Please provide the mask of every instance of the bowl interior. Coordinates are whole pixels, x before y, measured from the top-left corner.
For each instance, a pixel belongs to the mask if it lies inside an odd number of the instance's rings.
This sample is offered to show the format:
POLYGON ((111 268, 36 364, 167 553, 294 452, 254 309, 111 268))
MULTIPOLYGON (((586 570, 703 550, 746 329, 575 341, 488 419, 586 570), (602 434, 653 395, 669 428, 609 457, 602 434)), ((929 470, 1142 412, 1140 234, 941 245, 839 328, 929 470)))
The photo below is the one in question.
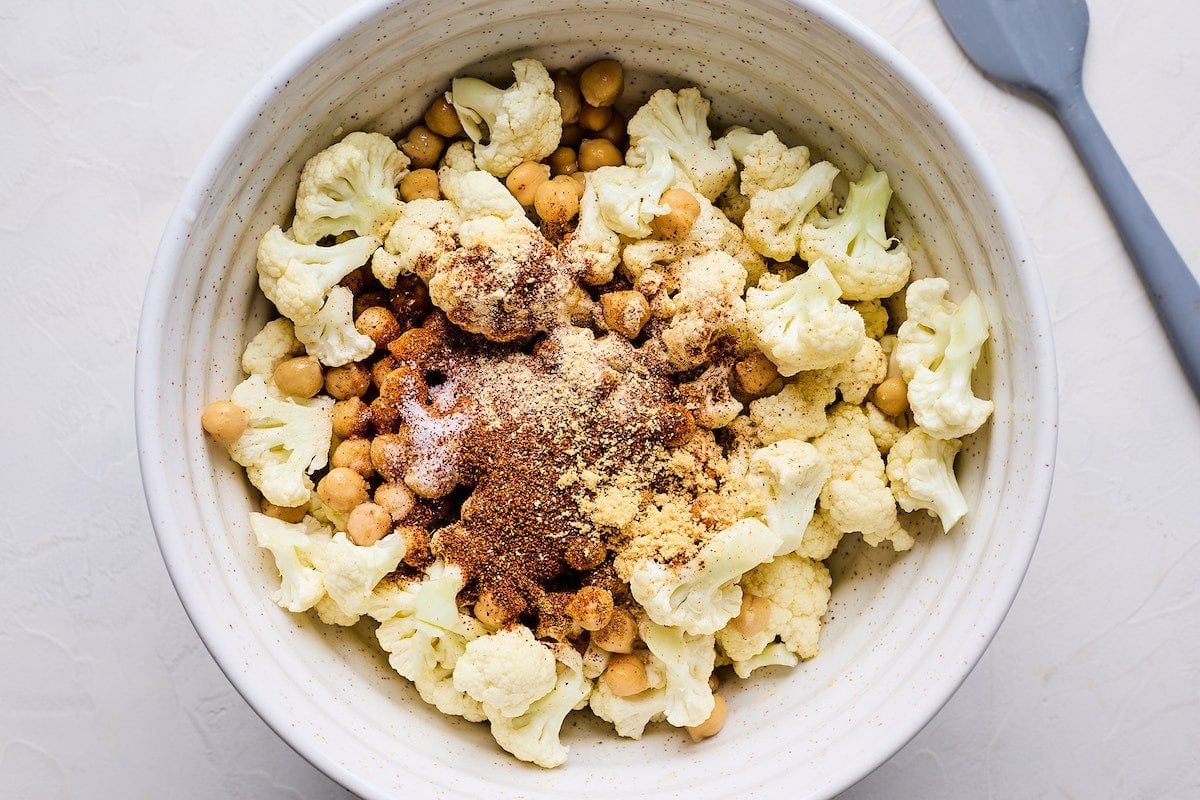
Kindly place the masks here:
POLYGON ((315 764, 365 798, 417 790, 423 795, 552 796, 608 797, 633 785, 646 797, 727 796, 750 789, 786 786, 791 797, 829 797, 881 763, 931 718, 980 656, 1011 602, 1031 553, 1048 495, 1055 397, 1047 318, 1025 246, 992 174, 952 114, 906 63, 857 26, 819 4, 780 0, 652 2, 461 0, 452 6, 432 1, 362 6, 325 27, 261 85, 221 136, 193 180, 162 245, 144 310, 138 369, 139 438, 151 511, 168 566, 197 629, 236 686, 275 729, 315 764), (446 718, 421 702, 374 645, 371 628, 338 629, 280 610, 267 597, 279 580, 247 528, 252 497, 239 469, 199 430, 199 409, 237 384, 240 350, 267 317, 267 303, 256 295, 254 253, 261 233, 288 218, 300 169, 307 158, 352 129, 395 133, 413 123, 454 74, 502 79, 513 57, 535 56, 551 66, 580 66, 602 56, 621 60, 632 80, 622 105, 633 107, 654 87, 696 85, 712 100, 717 130, 728 123, 775 129, 791 144, 805 142, 854 177, 867 160, 890 174, 896 194, 894 227, 913 251, 918 274, 946 276, 957 299, 973 287, 986 304, 993 330, 976 390, 996 403, 995 417, 959 454, 959 477, 972 511, 952 535, 942 535, 924 514, 908 518, 919 534, 917 548, 901 556, 863 546, 850 535, 833 561, 834 593, 819 657, 793 670, 760 672, 746 684, 727 688, 731 719, 722 735, 695 746, 674 730, 650 730, 642 741, 622 740, 584 713, 563 729, 572 757, 555 772, 519 764, 497 749, 484 727, 446 718))

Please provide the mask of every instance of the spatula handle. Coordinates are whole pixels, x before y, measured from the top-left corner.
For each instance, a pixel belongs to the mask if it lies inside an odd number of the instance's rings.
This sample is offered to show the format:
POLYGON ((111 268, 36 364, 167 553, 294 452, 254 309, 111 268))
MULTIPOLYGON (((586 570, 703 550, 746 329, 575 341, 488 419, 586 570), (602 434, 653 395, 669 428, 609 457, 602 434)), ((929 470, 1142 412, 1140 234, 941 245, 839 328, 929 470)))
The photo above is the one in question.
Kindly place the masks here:
POLYGON ((1200 399, 1200 286, 1152 211, 1096 118, 1081 89, 1077 87, 1052 104, 1108 210, 1136 267, 1194 393, 1200 399))

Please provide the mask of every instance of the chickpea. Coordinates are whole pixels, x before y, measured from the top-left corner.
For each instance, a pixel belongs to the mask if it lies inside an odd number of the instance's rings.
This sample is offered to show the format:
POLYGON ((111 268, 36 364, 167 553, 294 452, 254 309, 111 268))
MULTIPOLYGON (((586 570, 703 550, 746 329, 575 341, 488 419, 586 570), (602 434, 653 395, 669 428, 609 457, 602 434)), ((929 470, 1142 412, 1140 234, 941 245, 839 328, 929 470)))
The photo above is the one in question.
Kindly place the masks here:
POLYGON ((388 512, 381 507, 371 502, 362 502, 354 507, 350 513, 346 523, 346 533, 349 540, 357 546, 370 546, 389 534, 392 529, 392 520, 388 512))
POLYGON ((302 522, 308 511, 307 505, 292 507, 278 506, 263 498, 260 503, 260 510, 264 515, 292 524, 302 522))
POLYGON ((527 208, 533 205, 536 190, 544 183, 550 179, 550 169, 548 165, 530 161, 525 161, 513 168, 505 180, 505 185, 522 206, 527 208))
POLYGON ((371 442, 364 438, 342 440, 335 449, 330 459, 330 467, 348 467, 367 479, 375 473, 371 459, 371 442))
POLYGON ((680 188, 671 188, 662 195, 661 202, 669 207, 669 211, 654 218, 651 225, 662 237, 672 239, 683 239, 689 234, 700 213, 700 204, 691 192, 680 188))
POLYGON ((560 107, 564 126, 572 124, 576 121, 581 107, 580 90, 573 76, 564 69, 559 69, 554 74, 554 96, 560 107))
POLYGON ((585 101, 590 105, 600 107, 611 107, 621 96, 623 89, 623 70, 619 62, 611 59, 604 59, 590 65, 580 74, 579 87, 585 101))
POLYGON ((577 124, 564 125, 559 141, 560 147, 575 148, 582 141, 587 132, 577 124))
POLYGON ((748 638, 766 629, 769 621, 771 610, 770 600, 750 593, 744 593, 739 614, 728 623, 737 631, 748 638))
POLYGON ((409 172, 401 181, 399 187, 400 196, 406 202, 418 199, 439 199, 441 195, 437 173, 433 170, 428 168, 421 168, 409 172))
POLYGON ((897 375, 887 378, 874 388, 872 399, 875 405, 888 416, 898 416, 903 414, 908 410, 907 385, 903 378, 897 375))
POLYGON ((317 491, 319 498, 327 505, 337 511, 348 512, 367 500, 368 490, 366 480, 358 473, 346 467, 337 467, 332 469, 318 482, 317 491))
POLYGON ((315 357, 305 356, 289 359, 279 364, 273 372, 273 381, 278 389, 287 394, 299 397, 311 398, 324 387, 324 377, 320 363, 315 357))
POLYGON ((608 140, 621 149, 626 139, 626 121, 622 114, 614 109, 610 121, 600 130, 596 132, 597 137, 608 140))
POLYGON ((411 129, 400 148, 410 159, 413 166, 419 168, 427 168, 435 166, 442 154, 445 144, 444 138, 423 125, 419 125, 411 129))
MULTIPOLYGON (((399 366, 396 356, 389 355, 381 358, 374 363, 370 368, 371 374, 371 382, 377 388, 380 386, 388 374, 399 366)), ((397 342, 403 340, 403 335, 389 345, 389 349, 394 348, 397 342)))
POLYGON ((618 166, 624 163, 623 154, 609 139, 598 138, 596 139, 585 139, 579 147, 578 160, 579 169, 583 171, 591 171, 603 166, 618 166))
POLYGON ((359 397, 352 397, 335 403, 332 409, 332 425, 333 433, 340 438, 345 439, 360 437, 366 435, 369 430, 370 420, 369 408, 359 397))
POLYGON ((433 558, 430 548, 431 539, 429 531, 422 527, 407 525, 396 529, 405 539, 406 551, 402 560, 405 564, 422 569, 430 564, 433 558))
POLYGON ((325 372, 325 391, 336 400, 343 400, 353 397, 360 397, 367 392, 371 384, 371 378, 369 369, 361 364, 353 362, 343 366, 331 368, 325 372))
POLYGON ((642 327, 650 320, 650 306, 644 295, 636 291, 629 290, 606 293, 600 297, 604 320, 609 329, 632 340, 640 334, 642 327))
POLYGON ((547 159, 552 175, 556 176, 561 175, 568 175, 577 172, 579 168, 576 151, 569 147, 560 146, 547 159))
POLYGON ((611 618, 614 608, 612 594, 605 588, 594 586, 584 586, 576 592, 566 608, 567 614, 573 618, 583 630, 594 631, 599 630, 605 627, 611 618))
POLYGON ((231 444, 239 439, 249 423, 251 411, 228 400, 222 400, 211 403, 204 408, 201 417, 202 428, 217 441, 225 445, 231 444))
POLYGON ((780 377, 776 367, 765 354, 756 351, 735 363, 733 372, 735 381, 740 389, 747 394, 752 395, 760 394, 780 377))
POLYGON ((485 625, 492 628, 500 628, 519 616, 524 610, 527 604, 520 596, 509 592, 500 592, 486 589, 481 591, 473 607, 473 613, 485 625))
POLYGON ((442 137, 450 138, 458 136, 464 132, 457 114, 452 104, 448 102, 445 96, 441 95, 435 99, 423 116, 425 127, 434 133, 442 137))
POLYGON ((640 693, 649 687, 649 682, 644 663, 640 657, 632 654, 615 654, 610 659, 602 677, 610 690, 616 697, 625 697, 640 693))
POLYGON ((577 123, 580 127, 586 131, 598 132, 604 129, 611 121, 613 114, 613 109, 607 106, 599 107, 586 104, 581 108, 577 123))
POLYGON ((582 571, 593 569, 604 563, 607 555, 607 549, 604 543, 597 539, 580 536, 569 539, 564 552, 564 559, 569 567, 575 570, 582 571))
POLYGON ((714 694, 714 708, 710 715, 704 722, 697 726, 688 726, 686 729, 693 742, 697 742, 715 735, 723 728, 727 715, 726 703, 720 694, 714 694))
POLYGON ((385 348, 392 341, 401 335, 402 330, 392 311, 383 305, 369 307, 361 312, 355 321, 355 327, 358 332, 372 339, 377 348, 385 348))
POLYGON ((626 654, 631 653, 633 645, 637 635, 637 624, 631 613, 626 609, 617 607, 613 610, 607 625, 591 634, 591 640, 596 646, 608 652, 626 654))
POLYGON ((407 517, 413 509, 415 504, 415 497, 411 490, 401 481, 390 481, 381 484, 376 490, 374 496, 374 502, 388 511, 393 521, 399 522, 407 517))
POLYGON ((568 176, 559 176, 541 185, 535 193, 534 207, 540 218, 548 224, 564 224, 578 213, 579 199, 578 184, 568 176))

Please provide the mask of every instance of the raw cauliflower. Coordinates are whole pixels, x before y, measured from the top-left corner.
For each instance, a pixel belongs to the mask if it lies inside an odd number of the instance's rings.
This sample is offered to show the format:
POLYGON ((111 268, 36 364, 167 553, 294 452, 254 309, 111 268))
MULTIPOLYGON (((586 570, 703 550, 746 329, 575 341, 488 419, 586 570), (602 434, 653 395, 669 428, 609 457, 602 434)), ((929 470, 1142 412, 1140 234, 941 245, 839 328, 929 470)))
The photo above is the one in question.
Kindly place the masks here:
POLYGON ((962 446, 958 439, 935 439, 917 426, 905 434, 891 447, 886 470, 892 491, 900 507, 906 511, 924 509, 937 516, 947 532, 966 514, 968 507, 953 471, 954 458, 962 446))
POLYGON ((273 302, 280 313, 301 325, 311 323, 320 312, 332 288, 353 271, 367 263, 381 242, 375 236, 360 236, 329 247, 301 243, 277 226, 273 226, 261 239, 257 253, 257 266, 260 287, 267 298, 273 302))
POLYGON ((399 214, 401 206, 396 187, 408 172, 409 158, 386 136, 376 133, 353 132, 337 143, 313 156, 302 170, 296 201, 292 232, 297 242, 311 245, 326 236, 337 236, 351 231, 361 236, 384 237, 399 214))
POLYGON ((840 214, 828 220, 815 211, 810 214, 800 230, 799 254, 807 261, 824 260, 842 289, 843 296, 852 300, 869 300, 887 297, 903 289, 910 277, 911 263, 907 249, 886 234, 884 220, 892 193, 887 174, 868 165, 857 182, 851 184, 844 206, 840 214))
POLYGON ((775 132, 769 130, 759 135, 742 126, 736 126, 726 131, 722 139, 728 145, 735 160, 742 165, 739 178, 739 190, 746 198, 752 198, 762 190, 779 190, 796 183, 810 167, 809 150, 804 146, 789 147, 782 143, 775 132))
POLYGON ((281 586, 270 594, 270 599, 287 610, 298 613, 306 611, 316 605, 326 594, 321 572, 314 566, 315 553, 331 539, 329 530, 312 517, 307 517, 300 523, 290 523, 252 511, 250 515, 250 525, 258 546, 270 552, 281 578, 281 586))
POLYGON ((586 174, 584 191, 580 201, 578 223, 573 231, 567 234, 558 250, 566 261, 574 266, 574 270, 585 283, 592 285, 604 284, 611 280, 617 267, 621 262, 622 239, 605 221, 601 213, 600 201, 594 181, 597 170, 586 174))
POLYGON ((554 655, 548 647, 536 639, 529 627, 518 625, 471 641, 455 665, 453 679, 455 688, 480 702, 489 717, 500 716, 514 717, 525 713, 533 703, 554 689, 557 676, 554 655))
POLYGON ((673 299, 677 311, 661 337, 671 366, 674 370, 686 370, 704 362, 706 349, 715 337, 723 332, 745 326, 745 304, 741 296, 746 278, 746 270, 733 257, 717 249, 688 259, 680 265, 680 289, 673 299))
POLYGON ((949 283, 940 278, 928 278, 912 282, 906 293, 907 318, 898 331, 894 357, 908 385, 908 399, 915 422, 930 435, 942 439, 960 438, 977 430, 993 412, 993 402, 975 397, 971 385, 972 374, 988 336, 988 323, 982 303, 972 291, 958 307, 945 298, 949 283))
POLYGON ((440 191, 447 200, 453 203, 462 221, 491 217, 528 221, 524 209, 512 194, 499 179, 478 166, 470 142, 460 141, 448 146, 438 173, 440 191))
POLYGON ((253 337, 244 350, 241 360, 243 372, 247 375, 257 374, 269 378, 280 363, 304 352, 304 345, 296 338, 293 323, 284 316, 270 321, 253 337))
POLYGON ((782 376, 791 376, 801 371, 829 368, 847 360, 863 346, 866 337, 863 318, 850 307, 839 302, 841 290, 822 261, 816 261, 805 273, 781 282, 777 275, 769 273, 760 278, 758 286, 746 290, 746 305, 749 329, 755 344, 777 367, 782 376))
POLYGON ((860 406, 842 402, 830 409, 827 429, 812 442, 830 466, 831 475, 821 493, 820 502, 834 525, 843 532, 860 532, 867 543, 875 547, 888 540, 896 551, 909 550, 915 542, 912 537, 900 524, 895 500, 887 484, 884 463, 872 437, 865 413, 860 406))
POLYGON ((370 338, 356 329, 353 316, 353 294, 347 287, 337 286, 330 290, 327 300, 317 315, 305 323, 295 323, 295 334, 303 342, 309 354, 326 366, 335 367, 362 360, 375 351, 375 342, 370 338))
POLYGON ((715 200, 731 182, 736 174, 736 165, 727 143, 713 141, 707 121, 710 105, 697 88, 689 87, 676 93, 666 88, 656 91, 628 122, 626 126, 631 146, 636 147, 646 139, 653 139, 665 146, 674 160, 686 171, 695 190, 710 201, 715 200))
POLYGON ((663 674, 663 712, 668 724, 678 727, 696 726, 704 722, 713 711, 714 699, 709 683, 715 660, 715 640, 712 634, 690 634, 678 627, 663 626, 645 618, 639 624, 639 634, 649 651, 658 661, 663 674))
POLYGON ((819 162, 806 169, 795 182, 777 189, 762 189, 749 198, 749 205, 742 222, 747 241, 762 255, 777 261, 788 261, 796 255, 801 245, 801 232, 807 217, 830 192, 839 170, 828 162, 819 162))
POLYGON ((710 539, 698 553, 680 567, 670 566, 653 559, 640 560, 633 569, 629 580, 631 593, 653 621, 661 625, 678 627, 685 632, 695 634, 711 634, 725 625, 740 610, 741 592, 735 581, 746 571, 772 558, 780 543, 780 537, 759 520, 747 518, 739 520, 710 539))
POLYGON ((259 489, 268 501, 281 507, 296 507, 307 503, 313 485, 307 474, 326 466, 332 437, 332 398, 319 396, 311 399, 298 398, 281 393, 261 375, 255 374, 247 378, 235 388, 230 398, 233 403, 249 411, 249 423, 240 437, 228 446, 229 456, 245 468, 250 482, 259 489))
MULTIPOLYGON (((370 606, 373 592, 382 579, 398 567, 406 552, 406 540, 400 533, 391 532, 369 546, 359 546, 350 541, 344 532, 336 532, 313 556, 313 565, 321 575, 326 594, 342 614, 357 620, 358 616, 367 612, 370 606)), ((353 622, 343 622, 339 624, 353 624, 353 622)))
POLYGON ((382 247, 375 252, 371 260, 372 273, 384 287, 394 288, 399 275, 416 274, 426 281, 432 276, 437 258, 457 248, 457 234, 462 221, 458 208, 450 201, 421 198, 405 203, 401 214, 392 227, 382 247))
POLYGON ((453 79, 448 100, 452 104, 465 131, 475 145, 475 159, 480 168, 496 176, 504 176, 522 161, 540 161, 548 156, 557 148, 562 132, 561 108, 554 96, 554 81, 541 63, 532 59, 520 59, 512 63, 515 82, 510 88, 502 90, 478 78, 460 77, 453 79))
POLYGON ((664 144, 651 137, 626 154, 626 164, 617 166, 603 166, 587 174, 586 180, 595 189, 600 218, 609 229, 621 235, 635 239, 645 238, 652 233, 651 223, 655 216, 666 213, 670 208, 660 201, 663 194, 675 182, 675 167, 670 153, 664 144))
POLYGON ((753 662, 778 638, 790 652, 803 659, 813 658, 818 654, 821 619, 829 606, 831 578, 827 568, 820 562, 793 553, 779 557, 748 572, 740 581, 744 594, 765 600, 769 608, 767 623, 763 630, 746 636, 734 626, 727 626, 716 634, 717 643, 726 656, 732 661, 735 672, 742 678, 748 677, 751 671, 762 664, 753 662))
POLYGON ((794 552, 800 548, 814 512, 819 494, 830 474, 830 469, 814 446, 796 439, 784 439, 756 450, 750 455, 746 480, 757 496, 761 516, 771 530, 780 536, 781 541, 775 556, 794 552))
POLYGON ((517 717, 489 716, 492 735, 500 746, 518 758, 545 768, 553 768, 565 762, 570 749, 561 743, 560 734, 562 726, 570 712, 585 707, 592 690, 592 682, 583 675, 582 656, 569 645, 556 643, 553 647, 557 677, 551 691, 531 704, 526 712, 517 717))

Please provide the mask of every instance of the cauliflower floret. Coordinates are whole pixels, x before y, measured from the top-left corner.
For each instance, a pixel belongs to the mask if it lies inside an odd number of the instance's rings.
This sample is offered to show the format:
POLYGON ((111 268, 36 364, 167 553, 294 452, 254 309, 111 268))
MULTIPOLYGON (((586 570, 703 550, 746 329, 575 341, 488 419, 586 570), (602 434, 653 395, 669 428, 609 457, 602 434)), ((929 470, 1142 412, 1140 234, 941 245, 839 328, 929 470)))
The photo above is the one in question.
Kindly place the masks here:
POLYGON ((465 583, 458 567, 436 562, 428 568, 424 579, 376 590, 376 603, 383 607, 368 610, 378 619, 386 609, 394 615, 382 620, 376 632, 380 644, 389 654, 389 663, 402 676, 412 681, 423 699, 443 713, 462 716, 470 721, 481 721, 486 718, 481 703, 455 688, 453 682, 453 671, 467 644, 484 633, 483 624, 459 611, 455 598, 465 583))
POLYGON ((314 555, 330 538, 329 530, 310 516, 299 523, 289 523, 253 511, 250 515, 250 524, 258 545, 271 553, 281 577, 281 587, 270 594, 270 599, 287 610, 298 613, 313 608, 326 594, 321 572, 314 566, 314 555))
POLYGON ((353 311, 353 295, 349 288, 337 285, 329 293, 328 298, 318 314, 309 321, 295 324, 295 333, 311 355, 327 366, 335 367, 362 360, 374 352, 375 344, 371 338, 358 331, 354 324, 353 311))
POLYGON ((456 250, 458 230, 462 220, 456 205, 450 201, 421 198, 406 203, 400 216, 391 229, 382 247, 375 252, 371 260, 372 271, 376 279, 387 288, 394 288, 399 275, 415 274, 427 281, 432 274, 437 260, 441 255, 456 250))
POLYGON ((533 227, 527 218, 524 209, 512 194, 499 179, 478 167, 469 142, 462 141, 451 144, 443 158, 443 163, 438 172, 440 190, 445 198, 456 206, 461 220, 471 220, 486 217, 498 217, 502 219, 518 219, 533 227))
POLYGON ((868 425, 866 414, 860 406, 843 402, 833 406, 828 415, 828 428, 812 442, 830 466, 831 475, 821 492, 820 501, 834 525, 844 532, 860 532, 867 543, 874 547, 889 540, 896 551, 910 550, 914 543, 912 536, 899 524, 895 500, 886 482, 884 462, 875 444, 868 425))
POLYGON ((854 309, 864 320, 866 337, 877 340, 885 335, 889 321, 888 311, 879 299, 865 301, 860 301, 851 304, 854 309))
POLYGON ((320 312, 332 288, 353 271, 368 262, 381 241, 373 236, 360 236, 329 247, 301 243, 274 225, 261 239, 257 253, 257 266, 260 287, 281 313, 299 325, 310 324, 320 312))
POLYGON ((455 665, 453 679, 455 688, 480 702, 489 717, 501 716, 515 717, 525 713, 531 705, 554 689, 557 676, 554 655, 548 647, 536 639, 528 627, 517 625, 471 641, 455 665))
POLYGON ((665 719, 666 699, 665 681, 660 662, 646 652, 645 659, 649 688, 633 695, 621 697, 614 694, 605 680, 596 680, 589 701, 591 709, 600 718, 612 724, 618 735, 640 740, 647 725, 665 719))
POLYGON ((714 668, 715 656, 715 639, 711 633, 702 635, 689 634, 677 627, 667 627, 646 619, 639 622, 639 635, 658 662, 663 674, 663 712, 668 723, 677 727, 696 726, 705 721, 713 711, 714 703, 713 694, 708 682, 714 668))
POLYGON ((754 668, 763 665, 752 661, 762 654, 778 636, 788 651, 806 660, 818 655, 821 618, 827 609, 830 598, 831 578, 827 568, 821 562, 793 554, 781 556, 748 572, 741 580, 744 595, 766 603, 768 609, 767 622, 762 630, 748 634, 739 630, 736 625, 727 626, 716 634, 716 639, 723 652, 730 658, 739 677, 746 678, 754 668))
POLYGON ((795 439, 784 439, 754 451, 750 456, 746 481, 756 494, 759 502, 759 511, 769 528, 780 536, 781 540, 776 556, 796 551, 801 545, 814 511, 818 497, 830 473, 819 452, 811 444, 795 439))
POLYGON ((666 213, 670 208, 661 202, 662 194, 673 186, 676 173, 671 154, 662 142, 651 138, 628 150, 625 165, 600 167, 587 175, 587 181, 596 191, 601 219, 608 228, 617 233, 635 239, 644 238, 652 234, 651 222, 655 216, 666 213))
POLYGON ((344 139, 310 158, 301 173, 292 232, 297 242, 311 245, 326 236, 336 236, 351 230, 360 236, 384 237, 399 214, 402 203, 398 198, 396 186, 407 173, 410 160, 387 136, 376 133, 355 132, 347 135, 344 139))
POLYGON ((369 546, 359 546, 350 541, 344 532, 338 532, 321 548, 313 554, 312 564, 321 574, 325 592, 342 613, 356 618, 367 611, 374 589, 384 577, 396 569, 406 553, 406 541, 401 533, 391 532, 369 546))
POLYGON ((946 533, 966 514, 968 507, 957 482, 953 469, 954 458, 962 446, 958 439, 935 439, 918 427, 911 430, 898 440, 891 449, 886 470, 892 491, 900 507, 906 511, 925 509, 938 516, 946 533))
POLYGON ((326 465, 332 436, 332 398, 320 397, 305 399, 282 394, 261 375, 251 375, 234 389, 230 400, 250 412, 249 422, 241 436, 228 446, 229 456, 245 468, 250 482, 259 489, 268 502, 288 508, 303 505, 309 500, 312 484, 307 474, 326 465))
POLYGON ((898 331, 894 357, 908 385, 908 400, 916 423, 930 435, 942 439, 960 438, 977 430, 993 411, 993 402, 975 397, 971 387, 971 376, 989 334, 986 316, 982 303, 972 291, 958 307, 944 298, 949 285, 941 277, 913 281, 906 294, 907 318, 898 331))
POLYGON ((509 89, 502 90, 478 78, 464 77, 453 78, 448 99, 453 106, 464 129, 475 144, 475 160, 480 168, 496 176, 504 176, 522 161, 540 161, 548 156, 557 148, 562 132, 561 108, 554 96, 554 81, 541 63, 532 59, 520 59, 512 63, 515 82, 509 89))
POLYGON ((788 147, 782 143, 775 132, 769 130, 760 135, 740 126, 736 126, 726 131, 722 139, 728 145, 735 160, 742 165, 739 184, 740 192, 749 199, 762 190, 774 191, 795 184, 810 167, 809 150, 806 146, 788 147))
POLYGON ((763 275, 757 287, 746 290, 746 306, 750 333, 756 345, 778 368, 781 375, 791 376, 801 371, 828 368, 845 361, 858 352, 865 342, 864 319, 850 307, 839 302, 840 288, 822 261, 817 261, 803 274, 782 282, 773 274, 763 275))
POLYGON ((244 350, 241 361, 243 372, 247 375, 257 374, 269 378, 280 363, 293 357, 304 351, 304 345, 296 338, 292 322, 284 316, 269 322, 253 337, 244 350))
POLYGON ((582 656, 569 645, 557 644, 553 651, 556 662, 557 678, 552 690, 532 704, 525 713, 517 717, 489 716, 492 734, 500 746, 518 758, 546 768, 558 767, 566 760, 569 748, 563 745, 559 738, 562 726, 569 713, 586 705, 592 689, 592 682, 583 676, 582 656))
POLYGON ((459 249, 440 257, 428 285, 431 302, 445 311, 450 321, 468 331, 481 334, 494 341, 509 341, 547 330, 570 318, 571 310, 581 292, 575 280, 574 267, 561 256, 526 218, 501 219, 489 216, 463 222, 459 232, 459 249))
POLYGON ((886 456, 894 445, 908 430, 905 418, 888 416, 872 403, 865 403, 863 406, 867 414, 869 429, 880 453, 886 456))
POLYGON ((810 167, 793 183, 778 189, 762 189, 750 198, 748 208, 743 218, 743 227, 747 240, 760 254, 778 261, 787 261, 796 255, 800 247, 802 227, 806 218, 829 193, 839 169, 827 162, 819 162, 810 167))
POLYGON ((741 296, 746 279, 746 271, 734 258, 722 251, 716 250, 692 257, 680 264, 680 290, 673 298, 677 312, 661 336, 671 366, 676 370, 684 370, 703 364, 707 347, 717 335, 728 330, 741 328, 745 323, 745 304, 741 296))
POLYGON ((820 561, 827 559, 839 545, 844 533, 832 522, 827 511, 821 507, 819 503, 804 533, 800 547, 796 551, 796 555, 820 561))
POLYGON ((727 143, 713 142, 707 120, 710 104, 695 87, 682 89, 677 93, 665 88, 656 91, 628 122, 627 127, 631 145, 636 148, 644 139, 655 139, 667 148, 673 158, 687 173, 692 184, 698 192, 710 201, 715 200, 736 176, 736 166, 727 143))
POLYGON ((892 193, 887 174, 867 165, 859 181, 851 184, 845 204, 840 214, 828 220, 816 212, 811 213, 800 230, 799 254, 807 261, 824 260, 842 289, 843 296, 852 300, 871 300, 890 296, 903 288, 909 280, 911 264, 907 249, 886 234, 884 219, 892 193))
POLYGON ((621 240, 619 235, 609 227, 601 216, 600 201, 593 181, 597 170, 586 174, 584 191, 580 200, 578 225, 566 236, 559 249, 564 259, 575 266, 575 270, 586 284, 597 285, 610 281, 621 259, 621 240))
POLYGON ((786 645, 780 642, 771 642, 759 653, 736 663, 730 661, 734 666, 735 673, 743 679, 748 678, 755 671, 761 668, 776 666, 795 667, 799 662, 798 656, 787 649, 786 645))
POLYGON ((666 626, 677 626, 687 633, 706 634, 715 632, 739 612, 742 592, 735 582, 746 570, 772 558, 780 543, 780 536, 757 519, 748 518, 739 520, 710 539, 699 552, 680 567, 668 566, 654 559, 644 559, 635 565, 630 576, 631 593, 653 621, 666 626))

